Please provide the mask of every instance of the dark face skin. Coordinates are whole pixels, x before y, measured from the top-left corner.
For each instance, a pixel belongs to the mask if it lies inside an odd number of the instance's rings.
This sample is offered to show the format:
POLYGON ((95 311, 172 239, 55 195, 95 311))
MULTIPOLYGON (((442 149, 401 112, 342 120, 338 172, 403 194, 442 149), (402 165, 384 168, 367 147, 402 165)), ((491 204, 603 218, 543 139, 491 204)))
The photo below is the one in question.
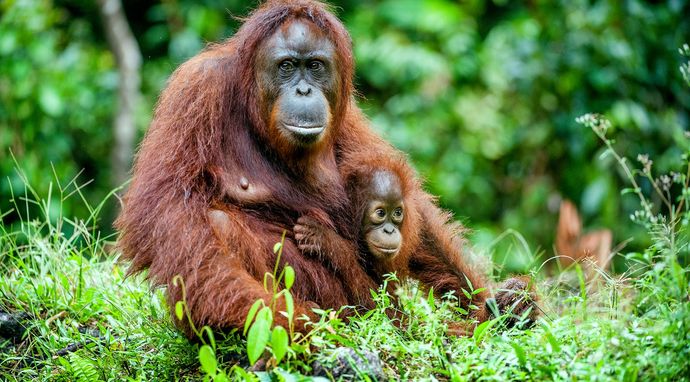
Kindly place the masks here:
POLYGON ((372 255, 379 259, 391 259, 399 253, 402 243, 402 236, 400 230, 404 215, 404 210, 402 190, 398 177, 388 171, 377 171, 373 175, 367 206, 365 210, 362 222, 362 234, 372 255))
POLYGON ((298 20, 278 30, 261 48, 257 60, 257 75, 265 115, 270 115, 270 123, 289 143, 300 146, 310 146, 322 140, 330 127, 331 119, 331 109, 334 103, 337 78, 335 67, 335 52, 333 44, 311 24, 298 20))

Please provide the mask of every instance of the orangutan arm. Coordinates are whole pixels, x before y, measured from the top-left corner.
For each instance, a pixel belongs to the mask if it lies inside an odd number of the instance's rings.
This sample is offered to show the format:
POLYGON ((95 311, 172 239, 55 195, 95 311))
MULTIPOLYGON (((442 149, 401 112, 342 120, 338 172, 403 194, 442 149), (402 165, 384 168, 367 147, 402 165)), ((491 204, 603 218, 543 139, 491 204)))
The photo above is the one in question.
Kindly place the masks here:
MULTIPOLYGON (((435 206, 431 200, 427 199, 422 204, 427 206, 422 210, 425 215, 420 250, 413 255, 410 266, 412 275, 441 295, 454 290, 459 300, 460 306, 469 311, 471 317, 481 323, 495 316, 495 313, 508 315, 505 322, 508 327, 516 326, 524 316, 527 325, 533 325, 538 315, 537 298, 532 282, 528 277, 520 276, 507 279, 499 287, 493 298, 498 312, 493 311, 488 303, 490 295, 488 290, 484 289, 488 284, 480 274, 463 262, 461 257, 462 243, 459 235, 461 228, 449 223, 449 215, 435 206)), ((462 323, 455 323, 449 327, 450 334, 471 335, 475 326, 462 323)))
POLYGON ((359 261, 359 255, 356 245, 340 236, 337 232, 310 216, 301 216, 294 228, 294 232, 298 247, 304 254, 320 257, 322 261, 329 265, 335 273, 340 275, 352 299, 351 303, 371 309, 374 305, 370 290, 377 290, 377 285, 366 272, 359 261))

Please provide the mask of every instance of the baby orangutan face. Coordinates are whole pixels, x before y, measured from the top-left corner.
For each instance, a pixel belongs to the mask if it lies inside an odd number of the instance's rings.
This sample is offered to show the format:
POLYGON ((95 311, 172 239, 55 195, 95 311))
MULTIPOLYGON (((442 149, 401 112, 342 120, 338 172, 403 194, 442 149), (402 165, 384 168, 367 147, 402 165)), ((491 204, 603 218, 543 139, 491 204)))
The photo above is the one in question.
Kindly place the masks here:
POLYGON ((381 260, 391 260, 399 253, 402 243, 401 227, 404 217, 404 210, 402 190, 399 178, 390 171, 381 170, 374 172, 368 193, 365 198, 367 203, 362 222, 362 235, 371 254, 381 260))

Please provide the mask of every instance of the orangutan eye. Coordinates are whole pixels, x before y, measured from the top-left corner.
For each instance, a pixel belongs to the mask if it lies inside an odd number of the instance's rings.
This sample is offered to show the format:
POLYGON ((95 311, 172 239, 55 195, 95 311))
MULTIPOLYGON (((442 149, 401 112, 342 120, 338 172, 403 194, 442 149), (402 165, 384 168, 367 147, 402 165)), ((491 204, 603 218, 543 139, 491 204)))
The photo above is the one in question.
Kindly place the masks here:
POLYGON ((313 60, 308 63, 308 68, 313 71, 315 71, 320 69, 323 67, 323 63, 322 62, 317 60, 313 60))
POLYGON ((279 64, 279 68, 283 71, 290 71, 294 69, 294 64, 289 60, 284 60, 279 64))
POLYGON ((375 213, 377 217, 381 218, 385 217, 386 213, 385 212, 382 208, 377 208, 379 209, 376 209, 375 213))
POLYGON ((402 218, 403 214, 403 212, 402 208, 399 207, 395 209, 393 215, 394 217, 399 219, 402 218))

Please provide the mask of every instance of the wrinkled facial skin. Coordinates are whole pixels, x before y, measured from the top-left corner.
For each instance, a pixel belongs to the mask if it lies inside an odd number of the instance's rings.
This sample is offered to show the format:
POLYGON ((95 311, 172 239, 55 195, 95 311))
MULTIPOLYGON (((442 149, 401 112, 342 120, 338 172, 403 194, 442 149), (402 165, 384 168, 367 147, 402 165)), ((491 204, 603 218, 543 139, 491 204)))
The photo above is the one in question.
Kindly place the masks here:
POLYGON ((399 253, 402 243, 402 236, 400 230, 404 217, 404 210, 402 190, 398 177, 387 171, 377 171, 373 175, 367 206, 364 213, 362 224, 362 234, 372 255, 379 259, 389 260, 394 258, 399 253))
POLYGON ((315 27, 309 23, 297 20, 279 29, 261 48, 257 60, 256 76, 260 90, 263 115, 268 115, 271 128, 276 130, 290 143, 297 146, 308 147, 321 141, 331 126, 331 109, 334 105, 337 77, 335 62, 335 50, 333 44, 315 27))

